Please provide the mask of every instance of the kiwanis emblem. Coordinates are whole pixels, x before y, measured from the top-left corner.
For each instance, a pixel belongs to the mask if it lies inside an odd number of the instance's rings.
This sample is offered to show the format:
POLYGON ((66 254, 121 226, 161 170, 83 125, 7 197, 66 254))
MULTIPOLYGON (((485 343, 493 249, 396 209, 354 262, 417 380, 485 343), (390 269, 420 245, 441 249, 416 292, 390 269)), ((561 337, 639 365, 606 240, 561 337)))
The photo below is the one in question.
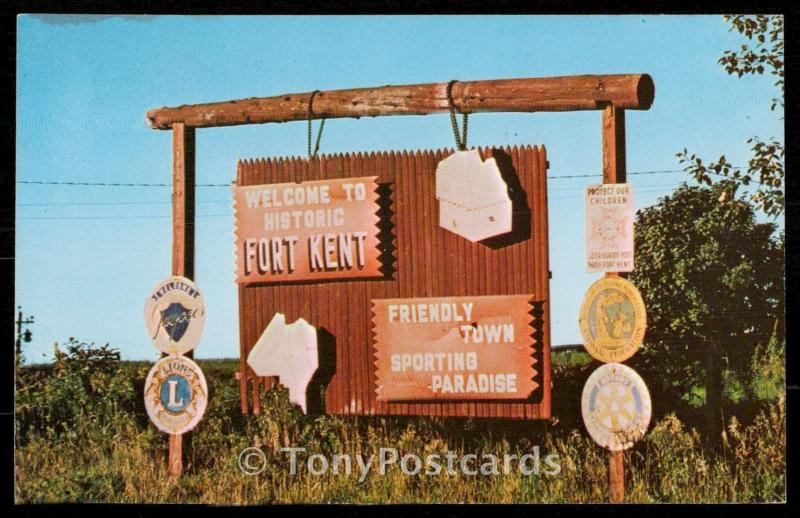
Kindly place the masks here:
POLYGON ((176 356, 169 356, 158 361, 151 370, 145 382, 145 404, 149 417, 159 430, 172 434, 182 434, 194 428, 205 412, 208 394, 206 380, 198 365, 188 358, 176 356))
POLYGON ((651 402, 649 392, 643 380, 633 369, 618 363, 608 363, 595 370, 586 382, 582 397, 582 412, 585 425, 593 440, 601 446, 613 451, 623 450, 629 448, 644 435, 648 427, 651 415, 651 402))
POLYGON ((181 355, 193 349, 199 343, 204 326, 205 312, 203 297, 193 282, 186 278, 177 276, 173 276, 163 281, 156 286, 147 300, 145 307, 145 320, 150 337, 161 351, 167 354, 181 355))
POLYGON ((642 343, 646 326, 646 315, 643 301, 636 287, 627 280, 617 277, 604 277, 593 284, 587 292, 580 312, 579 325, 586 349, 595 358, 604 362, 620 362, 632 356, 638 349, 642 343))

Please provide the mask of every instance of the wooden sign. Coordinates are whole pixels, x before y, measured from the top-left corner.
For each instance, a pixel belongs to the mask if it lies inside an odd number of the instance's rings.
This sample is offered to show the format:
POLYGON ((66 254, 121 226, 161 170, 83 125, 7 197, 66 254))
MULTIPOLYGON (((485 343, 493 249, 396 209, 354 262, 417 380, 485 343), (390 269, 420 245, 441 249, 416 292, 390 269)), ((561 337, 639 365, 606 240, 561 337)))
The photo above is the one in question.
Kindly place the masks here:
POLYGON ((284 314, 277 312, 248 356, 247 363, 258 376, 277 376, 281 384, 288 388, 290 402, 299 405, 305 414, 307 410, 306 392, 310 380, 318 368, 317 330, 302 318, 287 326, 284 314))
POLYGON ((144 311, 147 330, 156 347, 166 354, 179 355, 185 354, 195 348, 199 342, 203 332, 205 317, 205 307, 202 295, 194 283, 185 277, 177 276, 172 276, 159 283, 152 291, 146 302, 144 311))
POLYGON ((145 406, 150 419, 159 430, 171 434, 182 434, 194 428, 203 416, 207 405, 208 391, 205 377, 197 364, 188 358, 180 356, 167 356, 158 361, 151 369, 146 379, 144 392, 145 406))
POLYGON ((377 299, 372 301, 372 308, 375 338, 377 394, 378 401, 526 399, 536 389, 533 353, 532 295, 506 295, 500 296, 398 299, 377 299))
POLYGON ((634 249, 633 228, 634 214, 633 191, 631 184, 621 183, 590 185, 585 188, 585 232, 587 268, 589 272, 631 272, 634 268, 634 249))
POLYGON ((586 350, 595 358, 604 362, 620 362, 629 358, 638 351, 643 341, 646 328, 646 311, 641 295, 633 283, 620 277, 602 277, 590 287, 585 296, 580 310, 579 325, 586 350))
POLYGON ((645 434, 651 418, 651 401, 648 388, 640 376, 631 368, 618 363, 609 363, 599 367, 589 377, 584 387, 582 397, 582 412, 585 425, 592 439, 601 446, 612 451, 619 451, 629 448, 645 434))
MULTIPOLYGON (((528 146, 520 148, 489 148, 479 151, 486 160, 493 158, 503 177, 514 212, 511 232, 475 243, 440 226, 436 191, 436 172, 438 164, 454 152, 450 150, 333 155, 311 160, 288 158, 248 160, 238 163, 237 187, 294 182, 298 177, 319 183, 377 175, 378 235, 382 276, 373 278, 275 283, 239 284, 241 395, 242 412, 260 412, 261 389, 269 383, 247 364, 248 357, 277 312, 283 314, 289 323, 302 318, 318 331, 318 369, 308 387, 308 413, 322 411, 330 414, 464 416, 515 419, 541 419, 550 417, 550 310, 547 223, 547 159, 544 147, 528 146), (512 354, 501 366, 480 372, 519 373, 515 385, 521 397, 478 397, 391 401, 378 398, 372 300, 399 299, 462 299, 480 306, 479 298, 489 296, 524 296, 529 318, 524 323, 532 328, 527 355, 519 366, 512 354), (532 378, 529 386, 522 379, 522 371, 532 378)), ((491 347, 507 348, 503 343, 491 347)))
POLYGON ((512 228, 512 204, 507 191, 508 187, 504 181, 494 158, 490 158, 484 161, 477 149, 467 151, 458 151, 443 160, 436 167, 436 197, 439 201, 439 224, 444 228, 474 242, 510 232, 512 228))
POLYGON ((376 176, 250 186, 233 186, 236 245, 236 268, 237 282, 241 284, 310 281, 381 276, 378 245, 376 176))

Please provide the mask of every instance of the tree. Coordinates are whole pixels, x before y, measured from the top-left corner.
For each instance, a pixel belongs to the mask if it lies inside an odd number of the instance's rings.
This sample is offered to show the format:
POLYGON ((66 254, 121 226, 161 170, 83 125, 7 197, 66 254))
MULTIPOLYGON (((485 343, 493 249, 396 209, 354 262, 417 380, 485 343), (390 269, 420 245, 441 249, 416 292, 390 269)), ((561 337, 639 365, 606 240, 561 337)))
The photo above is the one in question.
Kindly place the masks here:
MULTIPOLYGON (((770 217, 783 214, 785 205, 784 192, 784 144, 775 138, 763 140, 755 135, 746 142, 751 145, 751 157, 746 168, 731 165, 724 154, 714 162, 706 163, 694 153, 690 154, 685 148, 676 155, 686 171, 699 183, 710 185, 714 182, 711 175, 730 179, 738 186, 748 186, 755 183, 755 190, 746 196, 770 217)), ((784 105, 784 45, 783 36, 784 20, 782 16, 760 16, 724 16, 731 25, 730 31, 736 30, 748 40, 738 51, 726 50, 718 61, 728 74, 737 76, 770 74, 776 77, 775 85, 780 95, 772 99, 770 109, 780 108, 782 112, 784 105)))
POLYGON ((728 179, 709 187, 682 186, 656 204, 637 212, 635 240, 636 267, 630 278, 642 293, 648 317, 645 345, 637 362, 652 380, 672 380, 672 385, 663 389, 687 391, 693 385, 706 386, 706 426, 709 437, 719 440, 722 423, 722 384, 724 369, 743 373, 758 344, 766 344, 771 336, 783 329, 784 286, 783 237, 775 235, 775 225, 771 223, 756 223, 753 205, 735 198, 736 183, 728 179))

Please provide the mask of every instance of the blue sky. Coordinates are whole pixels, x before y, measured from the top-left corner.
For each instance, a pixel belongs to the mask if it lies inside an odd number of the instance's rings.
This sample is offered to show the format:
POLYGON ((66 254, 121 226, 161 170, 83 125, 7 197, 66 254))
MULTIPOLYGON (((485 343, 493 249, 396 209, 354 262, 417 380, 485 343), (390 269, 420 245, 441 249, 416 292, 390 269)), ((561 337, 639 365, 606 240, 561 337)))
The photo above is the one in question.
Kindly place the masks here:
MULTIPOLYGON (((737 79, 726 75, 716 61, 724 49, 736 49, 742 42, 719 16, 521 16, 127 17, 21 16, 18 20, 17 181, 169 183, 171 179, 171 133, 147 129, 144 113, 154 107, 329 89, 428 82, 603 73, 650 73, 657 87, 651 110, 627 112, 627 163, 629 172, 680 169, 674 154, 685 147, 711 160, 724 153, 734 165, 746 163, 749 136, 783 138, 783 121, 768 106, 775 93, 771 77, 737 79)), ((117 347, 127 359, 156 359, 159 354, 148 338, 143 321, 143 304, 152 287, 171 272, 170 188, 157 187, 92 187, 16 184, 16 303, 35 316, 34 341, 23 348, 28 361, 45 361, 52 356, 53 344, 71 337, 117 347)), ((549 180, 552 330, 554 344, 579 343, 577 317, 583 293, 599 275, 584 273, 582 188, 601 179, 600 112, 522 114, 478 114, 470 118, 469 145, 546 144, 552 177, 596 172, 597 178, 549 180)), ((206 329, 196 357, 238 357, 237 290, 234 282, 233 221, 229 187, 198 187, 197 199, 196 278, 207 304, 206 329)), ((306 123, 294 123, 197 130, 197 183, 228 184, 234 177, 237 158, 306 154, 306 123)), ((454 147, 448 115, 327 121, 321 153, 454 147)), ((685 172, 629 176, 636 191, 636 208, 648 207, 687 178, 685 172)))

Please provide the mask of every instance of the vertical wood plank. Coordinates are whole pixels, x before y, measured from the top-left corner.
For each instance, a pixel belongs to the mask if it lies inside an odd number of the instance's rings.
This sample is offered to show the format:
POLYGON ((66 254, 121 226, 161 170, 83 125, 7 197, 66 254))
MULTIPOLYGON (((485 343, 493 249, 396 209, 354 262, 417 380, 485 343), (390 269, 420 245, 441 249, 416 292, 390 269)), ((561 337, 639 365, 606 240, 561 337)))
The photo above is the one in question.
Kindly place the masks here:
MULTIPOLYGON (((542 297, 539 270, 541 262, 541 248, 539 244, 541 237, 541 213, 538 205, 539 189, 539 153, 538 146, 525 146, 525 160, 527 174, 525 176, 526 183, 524 184, 531 213, 531 232, 534 237, 534 246, 527 248, 528 273, 534 280, 534 287, 533 291, 534 301, 540 301, 542 297)), ((532 404, 525 404, 525 418, 535 418, 537 405, 532 404)), ((542 343, 537 339, 535 345, 537 351, 541 349, 542 343)))
MULTIPOLYGON (((344 412, 347 396, 347 379, 342 370, 343 361, 341 359, 348 354, 346 353, 347 341, 338 335, 337 330, 347 325, 349 315, 342 312, 336 315, 335 326, 329 330, 335 334, 336 344, 336 354, 337 360, 336 369, 335 406, 340 414, 344 412)), ((338 154, 333 160, 331 171, 344 171, 346 166, 346 157, 342 154, 338 154)), ((320 176, 324 178, 328 171, 327 167, 324 175, 320 176)))
MULTIPOLYGON (((252 407, 252 411, 255 416, 261 414, 261 392, 260 387, 262 379, 258 377, 254 371, 246 364, 247 375, 250 380, 252 407)), ((260 290, 251 290, 252 302, 251 308, 253 308, 260 319, 264 313, 261 303, 260 290)), ((253 346, 260 336, 260 333, 256 332, 252 339, 253 346)), ((255 170, 258 160, 252 162, 251 170, 255 170)), ((260 322, 255 329, 260 329, 260 322)), ((245 388, 245 398, 246 396, 246 386, 245 388)))
MULTIPOLYGON (((246 303, 246 295, 250 292, 244 287, 238 286, 239 318, 240 354, 239 376, 241 413, 245 415, 249 412, 247 397, 247 371, 248 367, 246 360, 248 352, 248 342, 249 338, 247 331, 251 319, 247 315, 246 310, 249 309, 246 303)), ((237 185, 247 185, 249 178, 250 170, 246 160, 240 160, 237 165, 237 185)))
POLYGON ((538 240, 538 245, 541 249, 541 259, 543 271, 543 276, 541 284, 543 305, 543 344, 542 363, 537 370, 541 373, 542 384, 547 388, 543 392, 543 396, 538 409, 539 415, 549 417, 551 413, 551 393, 550 389, 551 383, 551 336, 550 287, 549 252, 549 209, 547 183, 548 164, 546 148, 543 144, 540 148, 538 171, 541 179, 540 184, 541 196, 540 201, 542 205, 541 212, 542 221, 540 227, 541 236, 538 240))
MULTIPOLYGON (((368 388, 365 381, 366 375, 366 369, 370 355, 371 344, 370 333, 362 326, 358 326, 361 332, 358 340, 353 344, 355 350, 353 356, 357 359, 353 369, 354 376, 355 404, 351 405, 353 412, 360 415, 364 415, 364 403, 366 399, 366 392, 368 388)), ((369 155, 365 154, 356 160, 355 168, 348 172, 348 176, 362 177, 370 174, 365 165, 366 161, 373 165, 375 162, 375 153, 370 153, 369 155)), ((351 301, 358 300, 352 290, 355 288, 356 282, 340 284, 338 291, 342 292, 344 296, 342 298, 351 301)), ((343 176, 342 171, 336 176, 343 176)), ((371 321, 367 317, 366 322, 371 321)))

